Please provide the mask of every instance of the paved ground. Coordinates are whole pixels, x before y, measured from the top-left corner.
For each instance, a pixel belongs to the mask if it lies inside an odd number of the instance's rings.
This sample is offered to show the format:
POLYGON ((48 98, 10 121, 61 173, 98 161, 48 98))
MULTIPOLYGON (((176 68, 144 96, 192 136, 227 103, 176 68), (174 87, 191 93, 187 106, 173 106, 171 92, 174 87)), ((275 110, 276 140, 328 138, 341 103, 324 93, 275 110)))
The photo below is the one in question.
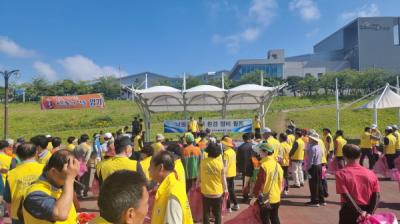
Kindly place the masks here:
MULTIPOLYGON (((328 205, 324 207, 322 206, 317 208, 304 206, 304 203, 309 201, 309 189, 306 183, 305 187, 298 189, 290 189, 289 196, 282 199, 279 211, 280 220, 282 224, 334 224, 338 223, 338 212, 340 208, 339 199, 338 195, 335 194, 335 179, 329 179, 328 183, 330 196, 327 200, 328 205)), ((381 180, 381 201, 378 212, 394 212, 400 220, 400 194, 398 182, 388 181, 381 180)), ((95 198, 89 198, 80 202, 82 211, 98 213, 98 210, 95 198)), ((226 221, 234 218, 240 211, 229 214, 222 219, 226 221)), ((248 205, 240 203, 241 211, 245 209, 248 205)), ((236 181, 236 188, 239 189, 241 181, 236 181)), ((10 223, 8 219, 5 223, 10 223)), ((240 200, 240 192, 238 197, 240 200)))

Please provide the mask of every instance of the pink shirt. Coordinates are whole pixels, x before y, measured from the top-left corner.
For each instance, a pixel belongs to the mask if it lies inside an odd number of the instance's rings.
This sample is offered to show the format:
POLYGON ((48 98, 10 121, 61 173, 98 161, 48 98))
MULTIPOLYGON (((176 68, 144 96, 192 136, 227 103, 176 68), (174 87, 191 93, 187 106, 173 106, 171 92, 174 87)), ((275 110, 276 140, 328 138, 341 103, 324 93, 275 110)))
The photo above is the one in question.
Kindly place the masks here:
MULTIPOLYGON (((337 194, 349 193, 358 205, 368 205, 370 201, 371 197, 374 192, 380 192, 380 188, 378 180, 375 174, 371 171, 361 166, 357 163, 356 163, 346 165, 343 169, 335 172, 336 180, 336 190, 337 194)), ((346 202, 342 196, 341 201, 346 202)))

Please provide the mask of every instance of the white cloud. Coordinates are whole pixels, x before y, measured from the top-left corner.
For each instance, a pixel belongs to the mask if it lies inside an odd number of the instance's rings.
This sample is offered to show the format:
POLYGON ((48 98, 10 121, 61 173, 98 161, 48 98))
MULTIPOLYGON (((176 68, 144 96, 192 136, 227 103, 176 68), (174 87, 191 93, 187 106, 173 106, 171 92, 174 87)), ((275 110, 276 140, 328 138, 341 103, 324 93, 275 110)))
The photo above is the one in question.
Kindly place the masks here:
POLYGON ((51 81, 55 81, 57 79, 57 75, 55 71, 53 69, 50 64, 45 63, 41 61, 35 61, 33 64, 33 68, 35 69, 38 74, 38 75, 43 76, 49 80, 51 81))
POLYGON ((312 0, 292 0, 289 4, 289 9, 292 11, 298 11, 298 12, 303 20, 309 21, 312 20, 316 20, 320 18, 320 11, 316 3, 312 0))
POLYGON ((20 46, 12 40, 7 37, 1 36, 0 37, 0 52, 1 52, 9 56, 16 57, 31 57, 35 55, 35 52, 31 50, 24 49, 24 48, 20 46))
POLYGON ((240 31, 234 34, 223 36, 216 34, 213 35, 212 40, 215 43, 220 44, 224 44, 227 49, 229 53, 235 53, 240 50, 240 47, 243 42, 251 42, 257 40, 260 35, 266 27, 270 25, 276 15, 277 4, 276 0, 251 0, 247 15, 243 16, 242 20, 246 22, 246 27, 240 31))
MULTIPOLYGON (((92 80, 98 78, 102 76, 106 76, 113 75, 117 77, 120 75, 118 69, 111 66, 101 66, 97 65, 94 61, 88 58, 81 55, 74 55, 76 56, 67 57, 58 61, 64 69, 66 75, 71 78, 75 80, 92 80)), ((121 76, 127 75, 127 73, 121 70, 121 76)))
POLYGON ((306 37, 309 38, 316 36, 319 32, 319 28, 316 28, 310 31, 305 34, 306 37))
POLYGON ((352 20, 358 17, 371 17, 378 16, 380 15, 380 11, 378 5, 371 3, 372 4, 367 4, 353 11, 347 12, 342 13, 339 17, 340 20, 344 23, 350 22, 352 20))

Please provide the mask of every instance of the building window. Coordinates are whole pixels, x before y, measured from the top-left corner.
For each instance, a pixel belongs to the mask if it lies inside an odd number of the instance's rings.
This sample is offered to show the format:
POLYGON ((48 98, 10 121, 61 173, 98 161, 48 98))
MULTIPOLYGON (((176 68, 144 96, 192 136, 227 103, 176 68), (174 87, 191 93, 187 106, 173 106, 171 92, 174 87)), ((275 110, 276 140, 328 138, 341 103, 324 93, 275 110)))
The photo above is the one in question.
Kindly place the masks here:
POLYGON ((393 28, 394 46, 395 45, 400 45, 400 40, 399 42, 400 37, 399 30, 399 25, 395 25, 393 28))
POLYGON ((311 77, 311 73, 307 73, 306 72, 305 77, 311 77))

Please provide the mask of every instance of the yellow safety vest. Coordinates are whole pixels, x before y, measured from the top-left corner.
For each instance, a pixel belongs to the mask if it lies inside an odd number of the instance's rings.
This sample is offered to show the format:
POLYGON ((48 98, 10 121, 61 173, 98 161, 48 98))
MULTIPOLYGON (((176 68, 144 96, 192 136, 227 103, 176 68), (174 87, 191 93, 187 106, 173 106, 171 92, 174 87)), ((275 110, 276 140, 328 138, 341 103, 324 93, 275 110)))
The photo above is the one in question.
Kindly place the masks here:
POLYGON ((40 164, 35 161, 26 161, 18 165, 15 169, 11 170, 8 174, 7 180, 9 185, 11 196, 11 218, 18 220, 17 212, 20 205, 21 200, 25 194, 27 188, 34 182, 39 178, 43 171, 44 165, 40 164))
POLYGON ((266 140, 268 145, 274 149, 274 153, 273 154, 274 158, 277 158, 279 154, 280 146, 280 142, 276 139, 273 137, 271 136, 266 140))
POLYGON ((361 135, 360 144, 360 148, 366 149, 370 149, 372 148, 371 135, 369 132, 365 132, 361 135))
POLYGON ((40 158, 41 157, 37 157, 37 161, 38 163, 46 165, 48 161, 51 157, 52 155, 50 151, 46 151, 44 156, 40 158))
POLYGON ((264 194, 268 194, 269 192, 269 199, 271 204, 272 204, 280 202, 281 188, 283 180, 283 171, 281 167, 276 161, 274 157, 268 155, 267 159, 263 160, 263 162, 260 167, 264 170, 266 179, 262 189, 262 193, 264 194), (276 172, 275 177, 273 179, 275 171, 276 172))
POLYGON ((297 148, 297 149, 293 155, 291 156, 291 160, 302 161, 304 160, 304 151, 305 145, 304 141, 300 138, 299 138, 294 142, 297 142, 298 147, 297 148))
POLYGON ((158 188, 155 197, 154 205, 152 213, 151 222, 153 224, 163 224, 166 214, 166 210, 169 198, 173 197, 177 199, 182 209, 183 220, 182 224, 192 224, 193 220, 188 199, 186 194, 186 190, 184 186, 177 180, 175 172, 172 172, 164 179, 158 188))
POLYGON ((281 151, 282 157, 282 159, 281 166, 288 167, 290 162, 290 158, 289 157, 290 151, 292 146, 287 142, 283 142, 281 143, 281 147, 282 153, 281 151))
POLYGON ((96 216, 94 220, 89 222, 89 224, 113 224, 107 221, 103 218, 100 216, 96 216))
POLYGON ((151 145, 151 146, 154 150, 154 155, 159 153, 160 152, 164 150, 164 145, 160 142, 156 142, 151 145))
POLYGON ((100 172, 102 180, 105 181, 108 176, 115 172, 120 170, 124 170, 137 171, 137 161, 135 160, 130 160, 128 157, 116 156, 115 157, 107 159, 101 166, 101 168, 100 172))
POLYGON ((327 151, 330 152, 334 151, 334 143, 332 135, 329 132, 327 135, 323 135, 323 142, 327 151), (327 137, 330 137, 331 141, 332 142, 329 142, 327 141, 327 137))
POLYGON ((182 183, 185 187, 186 190, 186 179, 184 167, 182 162, 181 159, 178 159, 174 161, 176 162, 174 163, 175 167, 174 167, 176 172, 178 176, 178 181, 182 183))
POLYGON ((221 177, 223 169, 223 164, 220 157, 215 158, 209 157, 205 159, 203 159, 200 163, 200 167, 201 187, 201 191, 203 195, 221 195, 223 192, 223 187, 221 177))
MULTIPOLYGON (((1 169, 5 169, 9 170, 11 165, 12 159, 13 158, 9 156, 3 152, 1 152, 0 155, 0 167, 1 169)), ((7 174, 1 174, 3 181, 3 183, 6 183, 6 180, 7 174)))
POLYGON ((385 137, 389 140, 389 144, 385 146, 385 154, 387 155, 391 155, 396 154, 396 140, 397 140, 395 136, 392 134, 390 134, 385 137))
POLYGON ((336 157, 343 157, 343 149, 344 145, 348 144, 347 143, 347 142, 342 136, 338 136, 336 139, 337 147, 335 154, 336 157))
POLYGON ((231 148, 228 148, 224 151, 223 158, 226 162, 226 177, 235 177, 236 175, 236 155, 235 151, 231 148))
POLYGON ((261 128, 261 121, 260 123, 259 119, 253 119, 253 128, 256 129, 256 128, 259 129, 261 128))
POLYGON ((148 181, 152 180, 151 179, 149 172, 150 163, 152 158, 152 156, 151 156, 144 158, 141 162, 140 160, 140 164, 142 168, 143 172, 145 175, 148 181))
POLYGON ((190 120, 189 123, 189 131, 193 132, 197 132, 198 131, 198 127, 197 122, 196 120, 190 120))
MULTIPOLYGON (((46 220, 41 220, 34 217, 27 211, 26 210, 24 206, 23 211, 24 223, 35 224, 49 224, 53 223, 58 224, 76 224, 77 222, 77 216, 75 208, 73 204, 72 204, 70 209, 69 212, 68 219, 65 221, 50 222, 46 220)), ((62 193, 62 189, 60 188, 55 189, 51 184, 45 181, 41 180, 38 180, 27 189, 26 196, 33 192, 39 191, 44 193, 49 196, 54 198, 57 200, 59 199, 62 193)))
POLYGON ((325 149, 325 145, 324 143, 320 138, 318 141, 318 145, 320 146, 322 153, 321 163, 323 164, 327 164, 327 156, 326 156, 328 152, 326 148, 325 149))
POLYGON ((287 142, 288 142, 290 146, 294 146, 293 145, 295 141, 295 136, 293 134, 289 134, 288 136, 287 134, 287 142))
POLYGON ((395 134, 396 132, 396 150, 400 150, 400 132, 396 130, 395 134))
POLYGON ((139 141, 140 139, 141 141, 141 135, 136 135, 134 138, 134 146, 133 148, 135 152, 140 152, 143 146, 139 141))

